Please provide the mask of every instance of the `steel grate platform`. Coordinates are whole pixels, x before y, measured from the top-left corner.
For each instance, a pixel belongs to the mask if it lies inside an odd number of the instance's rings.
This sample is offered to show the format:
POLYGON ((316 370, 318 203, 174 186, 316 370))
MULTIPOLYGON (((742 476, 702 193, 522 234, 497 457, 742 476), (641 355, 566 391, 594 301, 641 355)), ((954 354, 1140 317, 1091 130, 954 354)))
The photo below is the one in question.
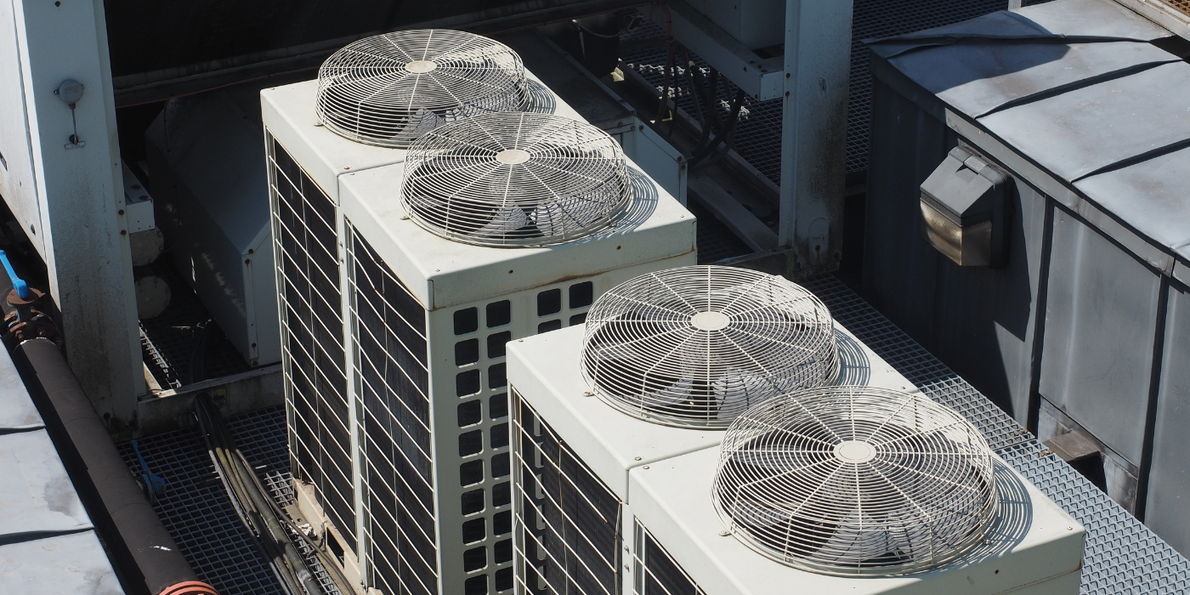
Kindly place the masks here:
MULTIPOLYGON (((826 276, 803 283, 826 303, 833 316, 932 399, 959 410, 986 434, 993 449, 1088 529, 1081 593, 1088 595, 1190 592, 1190 563, 1056 456, 1042 454, 1045 448, 1013 420, 833 276, 826 276)), ((226 497, 197 429, 183 429, 143 439, 140 448, 152 471, 169 481, 166 494, 154 507, 198 574, 225 594, 283 593, 266 562, 260 557, 226 497)), ((282 504, 292 501, 285 441, 285 412, 279 407, 231 418, 227 423, 246 457, 282 504)), ((120 449, 131 469, 138 468, 130 445, 124 444, 120 449)), ((318 576, 326 586, 329 578, 319 570, 318 576)))
MULTIPOLYGON (((194 427, 161 434, 139 440, 139 448, 150 470, 167 481, 166 493, 154 505, 155 510, 200 579, 215 587, 221 595, 284 595, 285 591, 241 522, 215 470, 198 429, 194 427)), ((275 407, 227 419, 228 427, 241 450, 275 500, 283 506, 294 502, 286 442, 284 407, 275 407)), ((327 595, 339 593, 316 560, 307 559, 327 595)), ((133 473, 140 470, 131 444, 119 444, 120 451, 133 473)))

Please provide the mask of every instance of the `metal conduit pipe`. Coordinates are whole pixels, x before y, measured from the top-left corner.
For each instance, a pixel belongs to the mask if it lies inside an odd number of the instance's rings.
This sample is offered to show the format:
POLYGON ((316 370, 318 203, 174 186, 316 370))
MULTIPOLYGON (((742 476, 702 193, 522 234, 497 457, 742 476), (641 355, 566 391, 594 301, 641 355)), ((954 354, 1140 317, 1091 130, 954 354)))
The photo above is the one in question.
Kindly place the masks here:
POLYGON ((114 445, 105 426, 81 388, 58 347, 47 339, 32 339, 21 343, 13 351, 13 359, 31 396, 37 405, 49 432, 94 524, 99 530, 114 558, 113 563, 122 568, 125 589, 156 595, 218 595, 213 587, 200 581, 166 530, 114 445))

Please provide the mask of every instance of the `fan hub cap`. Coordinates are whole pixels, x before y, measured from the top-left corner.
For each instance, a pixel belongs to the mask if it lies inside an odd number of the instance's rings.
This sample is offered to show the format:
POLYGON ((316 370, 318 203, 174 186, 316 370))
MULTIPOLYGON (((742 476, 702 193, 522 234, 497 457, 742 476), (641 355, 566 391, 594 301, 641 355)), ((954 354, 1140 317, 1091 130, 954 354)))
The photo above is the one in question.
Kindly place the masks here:
POLYGON ((415 60, 405 64, 405 68, 408 72, 416 74, 423 74, 428 73, 436 69, 437 65, 434 61, 426 60, 415 60))
POLYGON ((709 311, 704 312, 700 312, 692 316, 690 321, 691 325, 700 330, 709 331, 721 330, 730 324, 730 319, 725 315, 719 312, 709 311))
POLYGON ((531 158, 531 154, 526 151, 518 149, 505 149, 495 154, 496 159, 501 163, 507 165, 514 165, 523 163, 527 161, 531 158))
POLYGON ((876 455, 876 449, 867 442, 856 440, 850 440, 842 442, 834 447, 834 454, 836 458, 846 463, 851 463, 855 464, 862 463, 872 460, 876 455))

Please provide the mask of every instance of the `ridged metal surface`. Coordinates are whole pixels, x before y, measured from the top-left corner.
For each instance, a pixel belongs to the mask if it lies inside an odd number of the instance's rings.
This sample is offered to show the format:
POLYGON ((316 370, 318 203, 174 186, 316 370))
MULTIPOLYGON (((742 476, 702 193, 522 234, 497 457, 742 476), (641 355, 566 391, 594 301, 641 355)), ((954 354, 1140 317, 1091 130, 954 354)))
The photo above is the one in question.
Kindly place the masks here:
POLYGON ((926 571, 958 557, 983 540, 996 516, 997 500, 991 452, 978 430, 955 412, 920 395, 874 387, 845 386, 810 389, 789 394, 749 410, 731 425, 724 436, 712 496, 718 515, 740 541, 778 562, 813 572, 836 575, 898 575, 926 571))
POLYGON ((439 29, 412 29, 373 36, 358 40, 337 51, 324 62, 319 71, 317 115, 326 127, 353 141, 388 147, 406 147, 422 134, 444 124, 484 113, 517 110, 524 102, 525 81, 522 61, 510 48, 496 41, 467 32, 439 29))
POLYGON ((1045 494, 1083 525, 1086 530, 1086 542, 1080 590, 1081 595, 1137 595, 1155 593, 1190 593, 1190 562, 1071 467, 1039 443, 1031 442, 1013 448, 1001 450, 998 454, 1045 494))
POLYGON ((741 268, 699 265, 670 269, 642 275, 618 285, 598 299, 587 317, 583 348, 583 373, 595 394, 610 405, 643 420, 669 425, 697 427, 725 427, 750 407, 788 391, 827 384, 838 376, 839 360, 830 313, 817 298, 799 286, 780 277, 741 268))

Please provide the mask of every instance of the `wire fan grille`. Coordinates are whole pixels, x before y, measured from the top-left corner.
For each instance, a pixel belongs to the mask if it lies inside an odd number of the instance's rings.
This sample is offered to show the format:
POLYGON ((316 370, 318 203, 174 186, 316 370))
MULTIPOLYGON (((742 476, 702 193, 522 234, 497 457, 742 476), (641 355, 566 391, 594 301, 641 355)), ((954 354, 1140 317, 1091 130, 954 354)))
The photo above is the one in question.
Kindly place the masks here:
POLYGON ((618 142, 596 127, 564 117, 531 113, 506 112, 479 116, 428 132, 411 146, 406 162, 406 179, 402 196, 407 213, 415 222, 432 233, 459 242, 500 247, 549 245, 585 237, 605 226, 624 210, 632 197, 626 162, 618 142))
POLYGON ((994 483, 992 454, 981 433, 957 413, 921 395, 871 387, 828 387, 782 396, 741 416, 726 432, 712 498, 722 520, 740 540, 770 558, 798 568, 834 575, 875 574, 890 575, 920 572, 956 558, 983 539, 996 514, 998 498, 994 483))
POLYGON ((437 29, 399 31, 360 39, 335 52, 321 65, 316 111, 321 122, 336 133, 357 142, 388 147, 405 148, 422 134, 444 124, 484 113, 519 109, 525 101, 525 80, 522 62, 515 52, 499 42, 466 32, 437 29))
POLYGON ((812 293, 782 278, 745 269, 717 266, 688 266, 647 274, 623 283, 599 298, 587 316, 583 352, 583 372, 595 394, 611 405, 641 419, 668 425, 698 427, 726 427, 749 407, 790 390, 817 386, 834 381, 839 369, 836 340, 829 311, 812 293))

